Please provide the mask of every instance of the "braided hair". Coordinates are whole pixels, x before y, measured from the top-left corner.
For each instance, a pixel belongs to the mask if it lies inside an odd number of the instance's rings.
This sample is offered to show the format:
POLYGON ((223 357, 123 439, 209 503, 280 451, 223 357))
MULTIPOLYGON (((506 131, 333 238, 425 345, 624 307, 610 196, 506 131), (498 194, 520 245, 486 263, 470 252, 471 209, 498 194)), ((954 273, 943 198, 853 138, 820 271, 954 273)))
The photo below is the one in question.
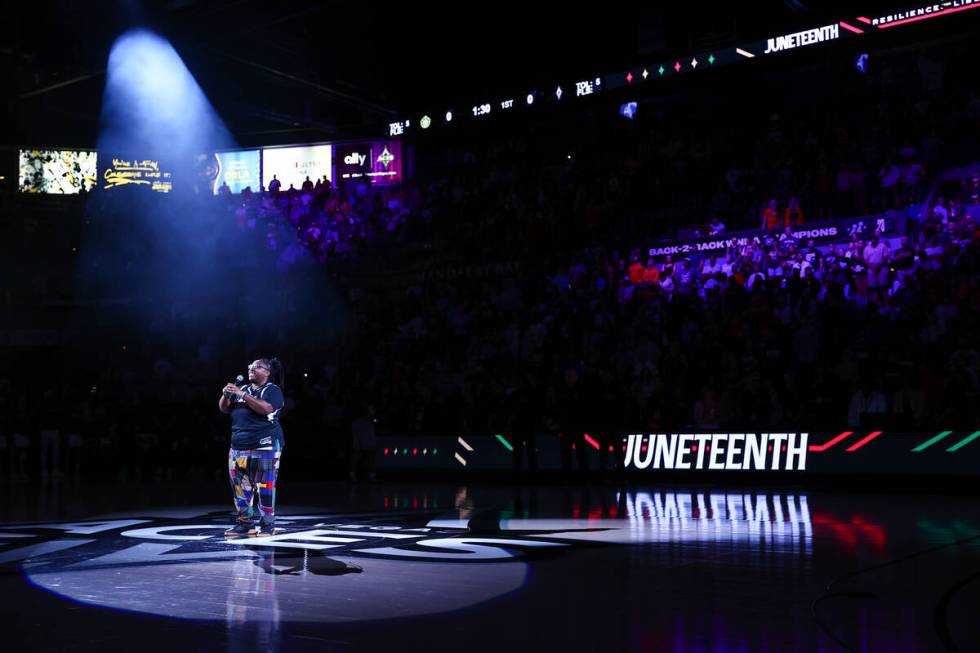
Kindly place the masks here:
POLYGON ((282 389, 284 386, 284 368, 280 360, 274 356, 270 358, 264 358, 260 359, 263 364, 267 366, 270 370, 272 380, 282 389))

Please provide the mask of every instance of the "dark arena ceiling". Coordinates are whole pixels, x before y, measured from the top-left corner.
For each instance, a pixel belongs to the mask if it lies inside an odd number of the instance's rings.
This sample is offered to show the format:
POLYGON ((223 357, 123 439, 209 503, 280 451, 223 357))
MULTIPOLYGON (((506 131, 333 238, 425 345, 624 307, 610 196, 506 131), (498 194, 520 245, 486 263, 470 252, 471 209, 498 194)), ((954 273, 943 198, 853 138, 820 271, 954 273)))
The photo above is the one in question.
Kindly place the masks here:
MULTIPOLYGON (((464 100, 568 74, 592 75, 632 65, 638 56, 731 44, 740 39, 819 22, 841 10, 838 3, 773 0, 751 3, 594 3, 582 6, 566 3, 537 4, 510 0, 466 5, 322 1, 212 0, 113 0, 90 3, 59 0, 6 4, 0 12, 0 72, 4 94, 0 145, 93 147, 95 143, 108 53, 115 39, 130 28, 145 27, 158 32, 172 43, 240 145, 344 139, 378 134, 389 120, 421 106, 464 100)), ((867 9, 896 3, 868 2, 867 9)))

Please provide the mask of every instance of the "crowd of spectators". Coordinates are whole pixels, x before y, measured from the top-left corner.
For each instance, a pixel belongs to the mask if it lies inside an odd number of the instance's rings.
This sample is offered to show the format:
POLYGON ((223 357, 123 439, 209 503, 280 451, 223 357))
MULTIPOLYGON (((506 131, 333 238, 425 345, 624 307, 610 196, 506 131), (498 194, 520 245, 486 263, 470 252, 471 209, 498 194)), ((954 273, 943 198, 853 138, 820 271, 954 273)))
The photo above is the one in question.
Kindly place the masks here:
POLYGON ((292 186, 283 190, 277 179, 273 179, 268 190, 247 188, 240 194, 232 194, 226 185, 218 190, 218 208, 232 217, 238 228, 256 232, 264 241, 265 247, 276 255, 278 268, 286 268, 308 258, 322 264, 335 259, 346 260, 356 256, 382 235, 395 232, 410 219, 424 221, 429 217, 427 205, 421 189, 416 186, 403 185, 378 187, 363 181, 352 181, 337 187, 326 177, 313 181, 307 178, 298 190, 292 186))
POLYGON ((916 236, 899 240, 894 251, 878 236, 824 249, 795 245, 790 237, 697 261, 667 261, 643 265, 602 249, 558 268, 553 276, 538 283, 416 288, 392 305, 393 298, 371 298, 390 306, 390 321, 376 319, 376 306, 356 307, 368 329, 372 366, 362 372, 368 392, 395 430, 489 432, 528 429, 599 433, 620 428, 790 428, 804 422, 818 429, 858 424, 863 410, 851 411, 853 395, 866 387, 894 396, 899 391, 929 394, 912 415, 904 401, 889 401, 884 411, 905 415, 901 427, 912 430, 930 423, 972 423, 977 414, 968 397, 975 396, 978 356, 969 326, 976 319, 976 222, 967 216, 955 224, 924 223, 916 236), (939 401, 948 380, 947 396, 965 395, 962 401, 939 401), (974 379, 964 384, 959 373, 974 379))
MULTIPOLYGON (((341 471, 350 445, 349 422, 371 410, 382 433, 509 433, 519 441, 551 433, 570 445, 587 432, 606 446, 628 432, 669 429, 825 429, 871 427, 913 431, 937 424, 965 428, 976 422, 980 376, 976 323, 980 315, 980 276, 976 206, 952 218, 944 202, 892 247, 879 235, 823 247, 796 241, 791 227, 777 229, 760 241, 698 259, 641 260, 641 256, 600 248, 549 262, 552 273, 535 278, 473 279, 450 283, 419 283, 385 291, 351 293, 349 327, 328 346, 283 335, 281 355, 298 363, 290 370, 286 422, 295 441, 341 471)), ((3 378, 6 423, 1 441, 4 472, 18 478, 37 471, 137 479, 221 475, 218 462, 227 443, 227 426, 212 405, 217 369, 234 369, 235 361, 212 340, 190 352, 179 346, 133 349, 92 373, 82 364, 31 393, 13 393, 14 378, 3 378)))

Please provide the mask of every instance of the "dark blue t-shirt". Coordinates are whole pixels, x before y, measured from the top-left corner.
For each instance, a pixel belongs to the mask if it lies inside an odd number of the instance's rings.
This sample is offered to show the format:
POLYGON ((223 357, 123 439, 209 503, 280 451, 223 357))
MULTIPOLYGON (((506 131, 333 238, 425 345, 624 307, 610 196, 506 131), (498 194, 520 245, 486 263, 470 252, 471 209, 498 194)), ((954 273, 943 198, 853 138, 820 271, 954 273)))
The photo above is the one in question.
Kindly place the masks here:
POLYGON ((250 385, 244 386, 245 393, 269 403, 273 408, 273 412, 264 416, 257 413, 247 406, 245 400, 234 396, 231 406, 232 434, 232 446, 237 449, 254 449, 271 446, 278 442, 280 446, 284 445, 284 437, 278 420, 285 402, 281 388, 270 382, 258 388, 254 388, 250 385))

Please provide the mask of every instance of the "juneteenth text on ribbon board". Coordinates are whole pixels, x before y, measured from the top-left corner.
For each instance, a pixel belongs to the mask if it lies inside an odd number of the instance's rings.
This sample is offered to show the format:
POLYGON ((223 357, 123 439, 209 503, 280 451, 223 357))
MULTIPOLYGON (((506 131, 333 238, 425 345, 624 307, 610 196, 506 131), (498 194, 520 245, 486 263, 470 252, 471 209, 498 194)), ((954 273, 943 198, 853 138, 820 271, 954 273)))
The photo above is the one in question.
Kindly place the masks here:
POLYGON ((745 433, 707 434, 703 433, 661 434, 632 434, 628 436, 624 464, 624 468, 683 470, 688 469, 798 471, 805 470, 808 447, 808 433, 745 433))

